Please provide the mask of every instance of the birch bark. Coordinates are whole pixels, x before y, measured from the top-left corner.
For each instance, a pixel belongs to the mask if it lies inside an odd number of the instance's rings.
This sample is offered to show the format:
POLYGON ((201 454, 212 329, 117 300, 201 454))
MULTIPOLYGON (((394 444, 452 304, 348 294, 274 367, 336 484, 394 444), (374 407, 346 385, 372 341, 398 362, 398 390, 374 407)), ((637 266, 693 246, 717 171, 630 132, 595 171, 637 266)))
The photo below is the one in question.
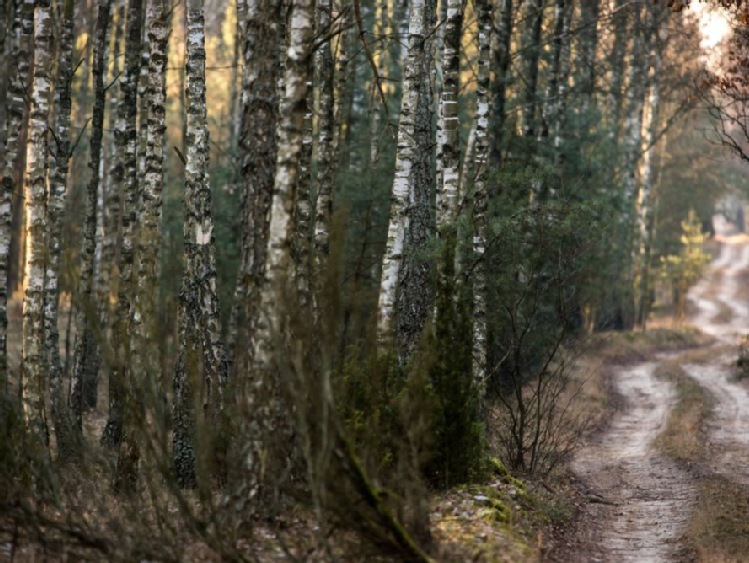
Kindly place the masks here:
POLYGON ((487 290, 487 270, 484 256, 486 248, 486 216, 488 193, 486 173, 489 145, 488 135, 490 108, 488 92, 490 77, 490 57, 492 20, 491 5, 488 0, 473 0, 478 20, 478 74, 476 100, 477 105, 475 143, 475 160, 476 180, 474 190, 473 213, 473 248, 475 264, 473 274, 473 375, 481 407, 483 413, 483 403, 486 386, 487 364, 487 325, 486 312, 487 290))
POLYGON ((26 222, 26 255, 24 281, 22 361, 22 391, 24 419, 32 436, 48 445, 49 439, 45 408, 46 358, 44 320, 44 285, 45 275, 47 223, 46 203, 47 187, 46 183, 48 146, 47 131, 47 118, 50 110, 52 51, 52 20, 49 0, 36 0, 34 8, 34 51, 33 62, 32 105, 26 154, 26 175, 24 183, 24 195, 26 222))
POLYGON ((241 157, 241 206, 242 212, 241 243, 241 259, 235 295, 233 318, 235 337, 233 341, 233 374, 240 376, 250 373, 254 350, 252 344, 257 317, 266 259, 271 204, 277 159, 278 77, 280 18, 279 0, 249 0, 247 4, 247 15, 243 48, 244 73, 243 80, 241 135, 239 145, 241 157))
POLYGON ((215 234, 211 210, 211 194, 207 171, 209 151, 206 115, 205 62, 205 24, 202 0, 188 0, 186 6, 186 98, 187 102, 185 184, 185 215, 184 226, 185 248, 185 265, 179 303, 179 323, 180 349, 174 376, 174 420, 173 453, 178 484, 182 487, 194 486, 195 474, 193 393, 200 385, 204 411, 214 414, 221 404, 221 392, 227 381, 228 369, 221 331, 216 284, 215 234))
MULTIPOLYGON (((294 237, 293 213, 299 179, 297 162, 302 149, 303 125, 309 91, 310 70, 308 62, 312 54, 314 15, 315 4, 313 0, 293 0, 291 7, 288 32, 289 43, 284 73, 285 90, 280 105, 278 129, 278 150, 263 282, 260 301, 259 318, 255 335, 255 383, 261 388, 272 389, 280 383, 274 369, 283 350, 288 326, 288 315, 297 310, 283 305, 284 301, 292 300, 295 292, 288 275, 292 265, 291 245, 294 237)), ((258 480, 261 469, 261 460, 257 455, 257 449, 273 428, 275 414, 264 410, 255 414, 257 424, 250 429, 252 433, 248 438, 253 445, 247 452, 245 463, 248 473, 258 480)), ((258 411, 256 403, 258 396, 251 393, 246 401, 258 411)), ((283 416, 289 413, 278 413, 283 416)))
POLYGON ((409 18, 407 63, 403 66, 405 75, 401 105, 394 180, 393 182, 386 248, 383 256, 378 305, 378 343, 381 350, 386 350, 393 344, 396 312, 395 308, 406 235, 409 226, 407 210, 411 193, 412 171, 414 155, 415 118, 422 81, 423 66, 421 60, 425 55, 426 0, 414 0, 411 4, 411 10, 409 18))
POLYGON ((431 42, 431 31, 435 25, 436 0, 426 0, 424 8, 423 40, 418 47, 417 70, 417 100, 415 108, 412 165, 409 180, 408 204, 405 211, 407 224, 399 277, 396 292, 396 307, 398 355, 402 366, 407 363, 420 339, 426 322, 433 311, 432 261, 426 257, 428 245, 434 230, 432 212, 433 203, 432 199, 434 174, 432 169, 433 149, 435 141, 432 131, 432 117, 434 109, 434 99, 431 80, 434 67, 431 42))
POLYGON ((437 202, 437 228, 441 234, 454 219, 457 211, 460 176, 460 126, 458 114, 458 99, 460 91, 460 64, 463 17, 463 0, 446 0, 447 17, 445 24, 442 59, 442 82, 440 96, 436 164, 437 202))
POLYGON ((114 446, 121 442, 126 392, 127 370, 130 359, 130 340, 128 332, 133 286, 134 241, 137 198, 137 114, 138 110, 137 93, 141 62, 142 14, 142 0, 129 0, 126 31, 125 64, 124 74, 120 80, 120 98, 115 133, 116 151, 122 155, 114 174, 113 187, 122 193, 122 231, 119 272, 120 276, 112 326, 112 345, 113 361, 110 369, 109 416, 102 438, 102 444, 114 446))
MULTIPOLYGON (((118 253, 116 248, 120 230, 121 183, 113 181, 121 167, 124 156, 117 149, 114 132, 116 124, 116 117, 119 113, 120 95, 120 88, 110 87, 109 92, 109 116, 110 129, 106 134, 109 156, 105 159, 109 167, 103 179, 102 190, 104 200, 101 221, 103 233, 99 265, 96 275, 97 294, 103 341, 110 343, 109 332, 112 307, 112 294, 116 287, 112 280, 117 271, 118 253)), ((111 75, 113 79, 119 76, 121 65, 121 50, 125 16, 125 0, 114 0, 114 15, 112 23, 114 27, 111 63, 111 75)), ((105 369, 108 373, 111 354, 106 354, 102 357, 105 369)))
POLYGON ((45 281, 45 330, 47 362, 50 384, 51 412, 55 430, 58 456, 63 459, 71 457, 75 452, 77 446, 75 433, 63 390, 63 374, 59 348, 58 313, 61 247, 62 243, 62 217, 64 212, 70 154, 70 126, 72 107, 71 87, 72 83, 72 58, 74 43, 74 0, 65 0, 63 7, 59 48, 60 56, 56 90, 57 103, 56 120, 56 165, 52 176, 47 205, 48 219, 48 258, 45 281))
MULTIPOLYGON (((332 212, 332 193, 335 170, 334 137, 335 137, 334 70, 333 56, 330 40, 319 47, 317 54, 315 82, 319 88, 318 115, 318 163, 315 235, 316 256, 318 272, 324 270, 329 250, 330 223, 332 212)), ((318 0, 318 29, 322 32, 329 30, 331 25, 332 0, 318 0)))
POLYGON ((648 57, 648 75, 647 79, 648 97, 644 115, 643 128, 644 133, 640 174, 640 184, 637 207, 639 238, 638 261, 639 283, 636 306, 636 324, 644 328, 647 319, 649 306, 650 264, 652 226, 654 213, 653 194, 653 162, 659 133, 661 74, 663 53, 666 29, 661 30, 663 12, 656 3, 649 7, 653 30, 648 57))
POLYGON ((125 491, 134 491, 140 452, 137 435, 138 427, 146 417, 145 399, 157 400, 164 393, 158 386, 160 327, 158 323, 156 295, 154 288, 158 286, 160 267, 161 222, 164 138, 166 132, 165 83, 168 54, 167 10, 163 0, 148 0, 146 17, 149 52, 142 60, 147 62, 144 98, 146 102, 146 115, 142 116, 146 139, 143 182, 138 204, 139 229, 137 235, 137 271, 135 292, 129 331, 132 335, 131 362, 129 373, 128 404, 124 421, 122 446, 118 460, 116 486, 125 491))
POLYGON ((8 380, 7 347, 7 329, 8 273, 11 257, 11 243, 12 207, 13 194, 20 191, 19 181, 15 173, 17 163, 23 155, 18 138, 24 121, 31 59, 30 47, 33 31, 33 0, 16 3, 11 31, 9 60, 15 61, 15 68, 10 68, 11 74, 7 106, 7 130, 2 175, 2 189, 0 189, 0 389, 7 390, 8 380), (29 22, 29 13, 32 18, 29 22))

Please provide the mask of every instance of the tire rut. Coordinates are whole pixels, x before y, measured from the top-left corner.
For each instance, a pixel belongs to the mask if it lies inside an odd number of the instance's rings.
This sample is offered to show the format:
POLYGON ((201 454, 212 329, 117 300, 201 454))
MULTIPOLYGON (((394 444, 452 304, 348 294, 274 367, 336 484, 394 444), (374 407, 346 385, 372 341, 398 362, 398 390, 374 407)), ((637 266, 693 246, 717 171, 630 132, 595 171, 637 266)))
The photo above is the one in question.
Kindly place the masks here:
POLYGON ((677 558, 681 550, 680 541, 696 498, 696 489, 691 478, 674 463, 655 451, 654 446, 655 439, 664 428, 669 413, 677 398, 673 383, 654 377, 657 361, 617 369, 613 379, 616 393, 620 396, 623 406, 606 433, 595 442, 579 452, 573 464, 573 470, 591 491, 600 496, 607 505, 590 507, 589 511, 597 521, 606 523, 598 529, 592 528, 584 532, 591 536, 583 543, 596 547, 596 553, 588 554, 587 561, 663 561, 677 558))

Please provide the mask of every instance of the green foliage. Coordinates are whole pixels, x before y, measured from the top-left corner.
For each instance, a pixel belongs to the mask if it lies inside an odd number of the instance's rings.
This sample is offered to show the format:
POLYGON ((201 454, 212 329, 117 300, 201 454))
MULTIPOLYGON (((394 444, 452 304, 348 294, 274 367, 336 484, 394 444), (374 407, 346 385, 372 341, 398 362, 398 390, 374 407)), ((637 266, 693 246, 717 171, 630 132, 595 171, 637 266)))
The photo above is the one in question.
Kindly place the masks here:
POLYGON ((677 306, 676 317, 681 320, 685 314, 687 290, 701 278, 707 265, 711 259, 710 255, 704 251, 704 244, 708 235, 702 232, 702 223, 694 210, 690 209, 687 219, 682 221, 681 249, 679 253, 661 257, 659 276, 665 281, 671 284, 677 306))
POLYGON ((582 312, 597 296, 597 287, 600 282, 600 257, 596 252, 599 242, 609 223, 611 209, 599 201, 536 197, 550 192, 556 178, 544 171, 530 167, 501 174, 495 179, 503 194, 494 201, 487 254, 490 284, 488 297, 489 361, 490 422, 501 458, 514 470, 543 473, 551 470, 574 445, 576 438, 573 429, 584 420, 571 420, 567 412, 569 405, 567 372, 574 354, 570 350, 575 337, 583 326, 582 312), (535 187, 533 205, 526 204, 530 185, 535 187))
POLYGON ((444 265, 437 293, 437 314, 434 326, 428 326, 417 350, 408 366, 400 366, 395 357, 383 355, 362 358, 358 350, 351 350, 338 378, 338 408, 358 450, 375 474, 388 475, 397 470, 399 456, 403 455, 404 437, 419 450, 418 465, 433 487, 445 488, 470 481, 480 473, 484 444, 484 427, 479 421, 476 397, 471 368, 471 344, 472 334, 467 291, 457 285, 454 270, 455 233, 441 246, 438 260, 444 265))

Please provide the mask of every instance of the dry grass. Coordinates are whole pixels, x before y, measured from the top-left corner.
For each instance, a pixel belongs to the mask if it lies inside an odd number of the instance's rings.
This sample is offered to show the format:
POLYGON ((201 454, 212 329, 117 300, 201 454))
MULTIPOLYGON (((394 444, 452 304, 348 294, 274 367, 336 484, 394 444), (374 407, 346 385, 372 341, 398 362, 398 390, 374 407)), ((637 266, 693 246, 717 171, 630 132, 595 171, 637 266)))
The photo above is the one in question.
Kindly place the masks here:
MULTIPOLYGON (((694 463, 701 461, 705 458, 705 437, 704 422, 710 412, 711 406, 711 401, 701 386, 685 374, 677 361, 673 360, 660 363, 656 372, 657 376, 675 382, 678 396, 677 404, 670 414, 666 427, 656 441, 656 445, 660 451, 671 458, 683 462, 694 463)), ((698 353, 691 356, 697 357, 698 353)))
POLYGON ((693 514, 688 527, 687 536, 700 561, 713 563, 746 561, 749 553, 749 488, 732 482, 720 476, 713 475, 699 481, 699 507, 693 514))
POLYGON ((694 351, 682 355, 676 360, 661 363, 657 372, 658 376, 670 379, 676 385, 678 396, 677 406, 671 412, 665 431, 659 436, 656 444, 660 451, 671 458, 684 463, 691 468, 698 482, 698 504, 691 516, 685 538, 694 551, 699 561, 714 563, 746 561, 749 553, 749 487, 732 482, 721 476, 710 473, 703 465, 710 455, 706 440, 705 422, 714 406, 711 397, 703 388, 684 373, 678 362, 705 363, 720 355, 722 348, 694 351))

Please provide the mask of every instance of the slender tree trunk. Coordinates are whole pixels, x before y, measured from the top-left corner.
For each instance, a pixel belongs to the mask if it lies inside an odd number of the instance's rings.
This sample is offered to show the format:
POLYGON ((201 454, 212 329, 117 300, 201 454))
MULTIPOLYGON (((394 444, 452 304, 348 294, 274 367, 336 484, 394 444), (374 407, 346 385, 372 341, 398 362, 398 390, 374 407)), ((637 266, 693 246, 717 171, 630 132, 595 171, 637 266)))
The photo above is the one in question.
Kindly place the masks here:
POLYGON ((614 35, 612 42, 611 63, 611 78, 610 91, 608 97, 608 114, 610 123, 611 137, 615 146, 618 145, 621 128, 622 101, 624 97, 622 91, 624 80, 624 59, 626 50, 627 14, 625 10, 625 0, 614 0, 614 12, 612 16, 613 31, 614 35))
POLYGON ((58 329, 60 264, 62 240, 62 217, 64 212, 70 154, 70 125, 72 106, 71 86, 72 82, 72 58, 74 42, 74 0, 65 0, 63 7, 63 19, 60 26, 61 32, 59 48, 60 58, 56 89, 57 103, 57 121, 55 129, 57 141, 55 170, 52 178, 48 200, 48 260, 45 283, 45 333, 50 384, 51 412, 55 430, 58 455, 61 459, 71 458, 78 446, 63 388, 63 374, 59 348, 59 333, 58 329))
POLYGON ((440 96, 436 164, 437 202, 437 230, 442 234, 455 219, 458 206, 458 195, 460 179, 460 125, 458 113, 458 101, 460 90, 460 62, 463 25, 463 0, 448 0, 444 35, 442 59, 442 90, 440 96))
POLYGON ((631 7, 633 18, 633 37, 628 90, 627 91, 622 158, 624 208, 621 217, 621 236, 622 236, 624 284, 620 307, 623 323, 626 328, 631 327, 635 321, 634 303, 635 247, 639 248, 636 234, 634 213, 636 208, 638 163, 641 147, 642 127, 645 93, 647 82, 646 68, 649 45, 649 35, 647 27, 642 21, 642 4, 636 4, 631 7))
POLYGON ((33 26, 26 25, 29 9, 33 9, 33 0, 26 0, 23 4, 16 2, 11 33, 9 53, 10 88, 8 93, 7 112, 7 128, 2 175, 2 188, 0 192, 0 390, 8 391, 7 327, 8 319, 7 314, 9 271, 11 258, 12 206, 13 194, 19 191, 19 182, 15 172, 17 164, 22 156, 19 140, 19 134, 22 129, 25 116, 25 103, 27 88, 29 83, 30 53, 28 49, 33 31, 33 26))
POLYGON ((388 349, 393 345, 396 317, 396 303, 408 225, 407 211, 412 190, 412 172, 414 157, 414 141, 416 130, 416 117, 422 80, 423 65, 422 60, 425 56, 426 0, 414 0, 411 5, 408 35, 408 55, 404 68, 403 95, 401 104, 397 151, 386 247, 382 261, 381 278, 378 307, 378 345, 383 351, 388 349))
POLYGON ((227 381, 228 369, 221 333, 216 282, 215 234, 211 210, 211 194, 207 171, 209 151, 206 115, 205 64, 205 45, 203 0, 188 0, 186 7, 187 48, 186 80, 187 117, 186 130, 185 196, 185 266, 180 294, 179 324, 180 328, 180 350, 174 377, 174 417, 173 454, 178 483, 182 487, 194 486, 195 480, 195 423, 192 405, 195 400, 192 395, 201 385, 204 411, 214 414, 221 404, 220 394, 227 381), (201 363, 203 378, 197 377, 201 363))
MULTIPOLYGON (((335 168, 334 139, 335 135, 334 102, 334 64, 330 40, 319 47, 316 56, 316 73, 315 82, 319 88, 318 131, 318 162, 315 239, 318 274, 325 269, 329 250, 330 224, 332 212, 332 196, 335 168)), ((324 33, 330 28, 331 22, 330 14, 332 7, 332 0, 318 0, 318 31, 324 33)))
POLYGON ((163 390, 159 388, 159 341, 163 342, 157 314, 157 295, 154 289, 159 284, 161 232, 161 217, 163 182, 164 138, 166 131, 165 81, 168 57, 168 43, 167 10, 163 0, 148 0, 146 20, 149 51, 147 65, 145 89, 143 98, 147 101, 146 115, 141 118, 144 122, 146 142, 144 160, 143 186, 138 202, 139 229, 137 243, 137 275, 133 307, 130 321, 131 347, 127 406, 125 413, 122 442, 115 481, 116 487, 125 492, 134 492, 140 453, 138 432, 146 414, 146 403, 160 406, 163 390))
POLYGON ((489 147, 488 121, 490 113, 490 105, 488 92, 490 79, 490 56, 492 20, 491 5, 488 0, 473 0, 478 20, 478 43, 479 49, 478 62, 477 101, 475 151, 476 180, 474 189, 473 208, 473 250, 475 263, 473 271, 473 375, 481 407, 482 417, 485 413, 483 405, 487 374, 487 319, 486 312, 487 290, 487 269, 485 257, 486 245, 486 216, 488 195, 487 178, 487 163, 489 147))
POLYGON ((128 329, 133 291, 133 271, 137 190, 137 92, 141 61, 142 13, 142 0, 129 0, 126 34, 125 73, 120 79, 121 100, 119 104, 115 139, 117 150, 122 156, 114 175, 114 188, 122 192, 122 231, 118 293, 113 319, 112 347, 114 357, 110 371, 109 392, 109 416, 102 438, 102 443, 113 446, 119 444, 121 439, 126 393, 127 371, 130 359, 130 337, 128 329))
POLYGON ((27 143, 26 174, 24 185, 24 197, 26 209, 26 229, 27 251, 24 279, 22 370, 22 392, 24 417, 28 428, 35 439, 49 443, 45 409, 46 367, 44 320, 44 288, 46 257, 47 214, 46 210, 47 140, 47 119, 50 110, 52 51, 52 16, 49 0, 36 0, 34 11, 34 63, 29 131, 29 138, 27 143))
POLYGON ((497 43, 493 58, 495 79, 492 85, 492 128, 490 140, 490 164, 496 168, 501 162, 503 143, 503 138, 505 134, 505 117, 507 93, 511 77, 511 47, 513 27, 513 0, 502 0, 501 9, 496 11, 497 43))
POLYGON ((250 372, 254 350, 251 344, 256 323, 266 257, 270 212, 277 158, 277 140, 278 100, 277 95, 280 21, 279 14, 279 0, 250 0, 247 4, 247 19, 244 34, 243 56, 244 62, 242 124, 239 146, 241 158, 241 202, 242 215, 241 238, 241 259, 234 302, 233 325, 235 333, 233 340, 233 372, 238 378, 250 372))
POLYGON ((94 305, 93 293, 93 284, 95 253, 96 217, 104 117, 105 91, 104 78, 106 55, 106 39, 110 16, 111 0, 100 0, 97 13, 93 71, 95 97, 90 146, 90 161, 91 177, 88 184, 85 211, 86 221, 83 236, 81 254, 82 264, 79 278, 76 320, 77 337, 70 383, 70 404, 74 425, 78 433, 82 433, 82 412, 85 401, 88 406, 91 394, 85 389, 95 383, 98 367, 95 325, 97 312, 94 305))
POLYGON ((660 77, 662 66, 663 39, 660 33, 662 13, 657 5, 651 5, 649 9, 652 25, 652 38, 648 55, 648 99, 645 110, 643 126, 644 135, 642 157, 640 171, 640 186, 637 204, 637 209, 639 236, 639 252, 637 269, 639 273, 639 285, 637 293, 636 324, 643 328, 647 320, 649 295, 650 252, 652 244, 651 237, 654 209, 652 193, 653 187, 653 164, 659 131, 660 103, 660 77))
MULTIPOLYGON (((301 152, 306 100, 309 95, 310 66, 308 62, 312 54, 314 15, 315 4, 313 0, 293 0, 291 9, 289 32, 289 45, 283 82, 286 86, 280 105, 278 129, 278 150, 267 251, 255 345, 255 377, 258 385, 268 390, 267 396, 273 393, 280 383, 275 369, 284 350, 289 327, 289 315, 297 313, 295 295, 295 288, 288 276, 292 265, 291 245, 295 236, 292 216, 299 181, 297 163, 301 152)), ((261 413, 257 416, 259 424, 255 426, 253 435, 247 437, 252 442, 259 443, 268 438, 268 432, 274 430, 276 415, 289 417, 289 413, 261 413)), ((248 473, 258 476, 262 468, 259 458, 248 459, 248 473)), ((258 397, 250 396, 247 401, 252 405, 258 397)))
MULTIPOLYGON (((106 144, 109 155, 105 160, 109 166, 103 179, 102 190, 104 200, 101 221, 103 232, 99 265, 97 271, 96 284, 102 337, 101 341, 107 343, 106 352, 102 355, 103 371, 108 376, 111 362, 111 341, 109 332, 111 311, 111 298, 113 291, 113 275, 117 270, 117 246, 120 230, 121 183, 114 183, 114 178, 121 166, 124 155, 117 150, 114 131, 120 103, 119 88, 109 88, 109 116, 110 130, 106 135, 106 144)), ((119 75, 121 66, 120 58, 125 16, 125 0, 114 0, 113 39, 111 62, 112 80, 119 75)))
POLYGON ((397 338, 399 361, 403 366, 407 363, 420 339, 427 320, 433 312, 434 297, 432 279, 432 261, 426 257, 428 245, 433 233, 432 200, 434 174, 432 169, 433 149, 435 142, 432 132, 432 119, 434 104, 431 83, 433 62, 430 33, 434 26, 436 4, 435 0, 427 0, 424 9, 423 41, 419 48, 417 76, 417 101, 414 114, 414 129, 412 163, 409 179, 409 196, 406 211, 406 230, 396 297, 397 338))
POLYGON ((581 27, 578 49, 580 66, 580 73, 576 82, 579 82, 579 91, 582 95, 582 102, 580 108, 580 113, 584 118, 589 119, 591 109, 595 101, 596 73, 597 68, 596 59, 599 38, 597 30, 600 0, 580 0, 581 17, 580 21, 581 27))
POLYGON ((528 0, 525 11, 525 27, 522 40, 523 56, 522 68, 524 76, 522 119, 522 135, 529 139, 534 139, 537 125, 537 108, 539 101, 538 90, 539 68, 539 59, 542 48, 541 42, 544 0, 528 0))
POLYGON ((14 189, 11 195, 12 205, 11 234, 8 263, 8 291, 23 289, 23 274, 25 270, 25 211, 26 207, 23 197, 23 184, 26 167, 24 147, 28 139, 29 134, 31 89, 34 45, 33 39, 34 29, 34 0, 23 0, 17 4, 16 11, 19 16, 14 24, 19 24, 18 61, 17 67, 18 91, 23 98, 22 115, 14 144, 18 147, 11 172, 14 189))

